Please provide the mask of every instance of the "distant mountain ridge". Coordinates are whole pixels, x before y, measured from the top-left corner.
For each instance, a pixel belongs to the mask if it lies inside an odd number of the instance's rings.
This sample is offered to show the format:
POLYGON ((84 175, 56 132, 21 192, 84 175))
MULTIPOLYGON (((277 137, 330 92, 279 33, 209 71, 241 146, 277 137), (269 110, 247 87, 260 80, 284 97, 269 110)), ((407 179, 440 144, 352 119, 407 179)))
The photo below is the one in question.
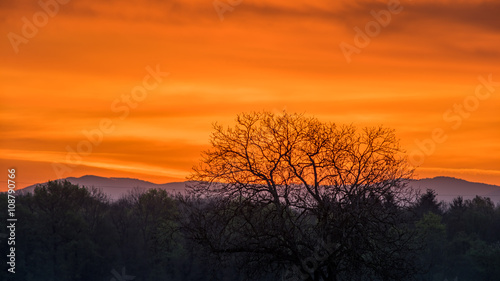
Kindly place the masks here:
MULTIPOLYGON (((152 189, 152 188, 163 189, 169 192, 176 193, 186 191, 186 184, 190 183, 189 181, 183 182, 174 182, 161 184, 157 184, 139 179, 129 178, 120 178, 110 177, 110 178, 91 175, 86 175, 78 178, 70 177, 58 180, 61 181, 67 180, 73 184, 77 184, 81 186, 99 188, 113 200, 117 200, 135 188, 152 189)), ((24 192, 34 192, 35 187, 39 184, 35 184, 20 190, 24 192)))
POLYGON ((489 197, 493 202, 500 203, 500 186, 475 182, 471 182, 461 179, 450 177, 439 176, 439 177, 419 179, 420 180, 412 180, 410 184, 413 188, 425 192, 428 188, 436 191, 438 200, 447 202, 451 202, 455 197, 461 196, 465 199, 471 199, 478 195, 484 197, 489 197))
MULTIPOLYGON (((470 182, 462 179, 439 176, 441 177, 419 179, 410 181, 410 185, 415 189, 424 192, 428 189, 434 190, 437 194, 437 198, 441 201, 450 202, 456 197, 461 196, 465 199, 472 199, 477 195, 491 198, 493 202, 500 203, 500 186, 474 182, 470 182)), ((82 186, 93 187, 99 188, 113 200, 117 200, 136 187, 147 189, 154 188, 163 189, 169 192, 176 193, 184 193, 188 184, 193 182, 188 181, 184 182, 174 182, 161 184, 157 184, 139 179, 129 178, 110 178, 91 175, 87 175, 78 178, 74 177, 70 177, 60 180, 67 180, 72 183, 82 186)), ((21 189, 24 192, 32 192, 37 184, 21 189)))

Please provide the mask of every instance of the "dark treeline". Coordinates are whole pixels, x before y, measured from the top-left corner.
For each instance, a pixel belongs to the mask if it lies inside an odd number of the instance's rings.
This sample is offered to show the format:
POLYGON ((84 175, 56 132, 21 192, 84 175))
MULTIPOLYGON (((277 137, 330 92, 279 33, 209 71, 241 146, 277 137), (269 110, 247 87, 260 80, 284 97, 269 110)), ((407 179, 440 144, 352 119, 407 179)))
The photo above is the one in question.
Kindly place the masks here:
MULTIPOLYGON (((214 271, 203 258, 204 254, 189 241, 184 240, 178 231, 177 216, 179 210, 176 200, 165 191, 153 189, 146 191, 138 189, 116 202, 111 202, 97 189, 79 187, 68 182, 50 182, 35 188, 34 194, 26 194, 16 197, 16 215, 18 219, 16 226, 16 274, 7 273, 7 264, 3 262, 0 280, 44 281, 83 280, 87 281, 96 280, 114 281, 135 280, 143 281, 154 280, 205 280, 215 274, 217 278, 225 275, 226 271, 214 271)), ((2 241, 0 248, 4 261, 8 250, 6 241, 2 241)), ((1 208, 7 211, 7 194, 1 194, 1 208)), ((2 223, 6 221, 6 212, 2 212, 2 223)))
MULTIPOLYGON (((40 280, 77 281, 103 280, 107 281, 136 280, 140 281, 157 280, 256 280, 255 277, 249 278, 236 265, 237 261, 226 260, 222 263, 211 255, 209 247, 203 247, 183 231, 186 223, 184 198, 173 196, 162 190, 136 190, 119 200, 111 203, 99 190, 80 187, 67 182, 50 182, 36 187, 34 194, 16 195, 16 274, 10 274, 4 261, 0 275, 0 280, 13 280, 34 281, 40 280)), ((415 255, 421 272, 416 275, 416 280, 499 280, 500 272, 500 207, 494 205, 490 199, 477 197, 472 200, 457 198, 450 204, 439 203, 433 191, 427 191, 407 211, 413 217, 413 227, 420 237, 415 255)), ((5 238, 1 238, 0 250, 5 261, 9 246, 5 238)), ((282 273, 272 273, 261 276, 259 280, 274 280, 282 273)), ((0 194, 0 202, 2 210, 7 210, 7 194, 0 194)), ((6 223, 7 213, 2 211, 0 220, 6 223)))
POLYGON ((421 233, 424 246, 420 255, 422 265, 425 273, 421 275, 421 280, 500 280, 500 205, 495 206, 491 199, 477 196, 471 200, 464 200, 460 197, 455 198, 450 204, 436 201, 436 194, 429 189, 425 194, 421 195, 413 210, 416 214, 415 228, 421 233))

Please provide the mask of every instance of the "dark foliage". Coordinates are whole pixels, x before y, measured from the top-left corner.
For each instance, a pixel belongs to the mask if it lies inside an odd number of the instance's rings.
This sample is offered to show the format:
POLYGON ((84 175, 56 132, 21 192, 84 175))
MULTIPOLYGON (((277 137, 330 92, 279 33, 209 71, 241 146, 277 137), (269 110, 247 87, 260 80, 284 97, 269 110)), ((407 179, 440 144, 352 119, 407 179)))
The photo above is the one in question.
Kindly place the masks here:
MULTIPOLYGON (((246 203, 241 205, 231 200, 223 200, 173 197, 162 190, 136 191, 116 202, 110 202, 98 190, 76 186, 66 182, 51 182, 37 188, 34 194, 18 195, 16 210, 19 221, 16 225, 16 274, 7 273, 5 264, 0 274, 0 280, 46 281, 73 280, 139 280, 277 280, 276 275, 282 278, 299 280, 306 275, 295 271, 284 272, 282 265, 290 254, 291 243, 318 235, 315 228, 304 228, 306 232, 286 223, 282 218, 298 216, 296 212, 285 208, 277 212, 270 206, 246 203), (282 261, 264 253, 260 256, 241 254, 217 261, 212 250, 235 249, 240 242, 263 241, 252 236, 255 232, 270 236, 266 244, 255 244, 255 252, 270 249, 281 251, 282 261), (202 227, 211 229, 210 234, 219 233, 225 240, 213 240, 222 243, 208 248, 199 246, 199 242, 210 238, 201 236, 188 239, 180 226, 189 217, 191 226, 198 226, 202 223, 212 223, 202 227), (241 266, 262 263, 269 263, 269 268, 277 270, 272 274, 259 274, 253 266, 241 266), (186 201, 197 202, 195 209, 188 212, 185 206, 186 201), (238 210, 238 216, 226 210, 238 210), (286 237, 280 241, 275 237, 286 237)), ((498 280, 500 270, 500 206, 495 207, 488 198, 477 197, 471 201, 457 198, 450 204, 442 206, 440 214, 430 211, 415 218, 413 226, 425 243, 414 246, 421 250, 410 254, 420 265, 423 271, 414 278, 418 280, 498 280)), ((355 227, 356 223, 352 223, 354 231, 342 238, 356 244, 356 250, 363 252, 365 247, 372 245, 379 246, 380 254, 370 258, 384 260, 387 250, 397 249, 388 239, 373 243, 356 237, 361 230, 355 227)), ((349 276, 339 275, 346 280, 387 280, 397 272, 398 263, 393 263, 377 278, 359 278, 355 275, 349 276)), ((306 261, 312 263, 326 260, 328 253, 319 248, 313 249, 299 249, 314 258, 306 261)), ((403 217, 414 212, 414 208, 420 208, 418 203, 405 209, 397 209, 403 217)), ((6 210, 7 195, 0 193, 0 207, 6 210)), ((2 238, 0 249, 1 253, 7 253, 7 242, 2 238)), ((348 223, 354 219, 337 217, 337 223, 348 223)), ((332 227, 329 240, 339 235, 338 230, 332 227)), ((354 251, 349 253, 349 257, 355 261, 361 257, 354 251)), ((0 221, 6 222, 6 214, 2 211, 0 221)), ((311 226, 311 221, 304 219, 301 223, 311 226)), ((369 239, 378 240, 377 231, 369 239)), ((331 205, 331 212, 340 206, 331 205)), ((360 273, 369 270, 359 267, 360 273)), ((398 280, 410 280, 403 276, 398 280)), ((392 208, 385 202, 385 208, 392 208)), ((311 241, 304 240, 304 246, 311 241)))

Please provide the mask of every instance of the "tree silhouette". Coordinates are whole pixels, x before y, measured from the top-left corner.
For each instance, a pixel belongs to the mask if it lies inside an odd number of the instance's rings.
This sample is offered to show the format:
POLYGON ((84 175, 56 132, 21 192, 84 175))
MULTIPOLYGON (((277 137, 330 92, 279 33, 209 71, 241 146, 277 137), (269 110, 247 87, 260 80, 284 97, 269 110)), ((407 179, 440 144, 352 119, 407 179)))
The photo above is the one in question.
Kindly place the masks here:
POLYGON ((435 191, 430 189, 427 189, 426 193, 422 194, 418 199, 418 200, 413 208, 418 218, 422 218, 423 216, 429 212, 431 212, 438 215, 442 215, 443 214, 442 209, 442 203, 437 201, 437 195, 435 191))
POLYGON ((235 126, 228 129, 216 124, 210 141, 212 147, 203 153, 202 159, 190 178, 198 183, 192 186, 192 191, 199 199, 183 200, 188 209, 185 230, 198 242, 208 247, 218 260, 236 262, 250 274, 256 275, 271 272, 283 272, 283 278, 301 278, 305 280, 362 280, 368 276, 389 280, 407 280, 417 271, 414 263, 413 234, 406 226, 404 214, 401 209, 409 204, 412 198, 405 182, 411 175, 393 130, 381 127, 358 130, 353 126, 339 126, 296 114, 259 112, 239 115, 235 126))
MULTIPOLYGON (((322 207, 315 207, 305 211, 296 207, 246 200, 243 196, 221 197, 215 192, 194 194, 187 198, 170 196, 163 190, 138 190, 117 201, 110 201, 93 187, 80 187, 60 180, 41 185, 33 192, 16 195, 16 217, 20 218, 16 225, 16 275, 4 270, 0 271, 0 280, 36 281, 41 280, 91 280, 108 281, 126 269, 127 276, 135 276, 137 280, 198 280, 247 280, 270 281, 277 278, 266 272, 282 273, 280 280, 320 279, 327 280, 465 280, 497 280, 500 273, 500 205, 494 206, 490 199, 482 197, 466 200, 458 197, 446 208, 442 208, 442 216, 430 211, 414 221, 414 205, 402 208, 403 203, 390 193, 378 200, 368 196, 365 201, 350 199, 332 199, 322 207), (424 241, 418 240, 419 251, 411 252, 411 232, 406 227, 414 228, 424 241), (418 261, 425 270, 412 278, 412 259, 418 261), (328 207, 327 217, 320 220, 317 214, 328 207), (213 262, 225 264, 233 267, 214 266, 213 262), (404 224, 406 216, 416 223, 404 224), (409 272, 408 276, 401 276, 404 271, 409 272), (356 207, 350 202, 360 202, 356 207), (267 275, 255 278, 251 275, 267 275)), ((0 251, 8 253, 12 246, 7 243, 7 235, 0 234, 0 251)), ((0 209, 8 209, 8 193, 0 193, 0 209)), ((0 221, 7 222, 8 212, 0 212, 0 221)), ((213 183, 213 187, 220 187, 223 183, 213 183)))

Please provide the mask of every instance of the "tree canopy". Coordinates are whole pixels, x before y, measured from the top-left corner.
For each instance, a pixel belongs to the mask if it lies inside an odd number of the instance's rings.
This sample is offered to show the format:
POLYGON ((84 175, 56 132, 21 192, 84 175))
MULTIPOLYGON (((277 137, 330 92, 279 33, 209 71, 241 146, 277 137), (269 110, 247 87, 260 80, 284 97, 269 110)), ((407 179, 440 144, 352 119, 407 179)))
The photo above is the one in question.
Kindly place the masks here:
POLYGON ((200 243, 207 245, 220 256, 232 255, 238 257, 245 269, 259 268, 252 271, 282 271, 287 275, 300 276, 306 280, 354 280, 353 277, 379 276, 385 280, 394 280, 416 273, 412 258, 412 235, 405 225, 405 219, 400 209, 413 201, 405 182, 412 175, 393 130, 382 127, 358 129, 351 125, 337 125, 299 114, 256 112, 238 115, 235 126, 227 128, 216 124, 210 140, 211 147, 203 153, 201 162, 194 170, 191 179, 198 183, 192 187, 193 194, 210 199, 209 204, 191 204, 190 230, 200 243))

